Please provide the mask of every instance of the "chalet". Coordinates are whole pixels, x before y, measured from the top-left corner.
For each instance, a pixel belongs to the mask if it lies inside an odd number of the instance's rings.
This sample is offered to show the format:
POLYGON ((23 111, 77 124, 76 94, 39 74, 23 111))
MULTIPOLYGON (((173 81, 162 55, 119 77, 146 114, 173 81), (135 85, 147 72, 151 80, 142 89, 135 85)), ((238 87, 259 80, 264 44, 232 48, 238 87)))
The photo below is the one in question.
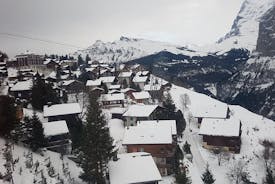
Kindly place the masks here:
POLYGON ((242 126, 240 121, 236 119, 232 118, 226 119, 219 119, 205 118, 204 120, 203 118, 200 128, 199 135, 202 135, 203 139, 203 147, 209 149, 220 149, 224 151, 228 151, 236 153, 240 153, 241 141, 241 136, 242 132, 241 127, 242 126))
POLYGON ((171 130, 174 142, 175 141, 177 141, 177 133, 176 120, 148 120, 144 121, 139 121, 137 122, 137 126, 148 126, 149 128, 152 127, 154 128, 155 127, 161 126, 166 127, 167 130, 171 130))
POLYGON ((149 101, 151 98, 150 94, 146 91, 143 91, 139 92, 133 92, 131 96, 129 97, 137 103, 149 104, 149 101))
POLYGON ((44 133, 45 137, 47 140, 47 149, 61 153, 66 154, 70 154, 71 152, 72 147, 71 146, 71 142, 69 132, 69 130, 67 126, 66 121, 62 120, 63 121, 55 121, 44 123, 43 124, 44 133))
POLYGON ((199 124, 201 124, 202 120, 205 118, 224 119, 229 118, 229 113, 230 113, 228 105, 224 103, 223 103, 216 100, 213 101, 212 99, 206 102, 197 101, 193 102, 193 103, 190 109, 193 116, 193 117, 197 119, 199 124), (195 104, 196 103, 198 104, 195 104))
POLYGON ((119 90, 126 95, 124 96, 131 98, 133 92, 136 92, 136 90, 131 88, 127 88, 119 90))
POLYGON ((165 126, 154 126, 154 127, 138 125, 139 126, 132 126, 125 129, 124 137, 122 143, 127 149, 127 153, 138 152, 146 152, 151 153, 152 156, 162 176, 169 175, 173 173, 174 160, 174 156, 176 147, 176 143, 173 140, 172 133, 171 129, 170 129, 165 126))
POLYGON ((141 76, 137 75, 133 78, 132 82, 136 85, 138 85, 141 90, 143 90, 145 85, 146 84, 148 80, 148 76, 141 76))
POLYGON ((163 90, 162 85, 158 84, 150 85, 152 84, 146 84, 144 87, 144 91, 148 91, 148 92, 150 95, 152 99, 155 103, 160 103, 162 102, 163 94, 163 90))
POLYGON ((109 176, 110 184, 157 184, 161 180, 161 176, 152 157, 150 153, 142 152, 137 152, 135 153, 130 153, 118 154, 117 157, 110 161, 108 165, 109 171, 109 176))
POLYGON ((32 86, 33 84, 32 80, 28 80, 26 81, 20 81, 18 82, 10 88, 10 94, 14 96, 15 98, 30 99, 32 86))
POLYGON ((129 72, 120 72, 119 77, 118 75, 118 80, 120 84, 124 85, 125 81, 127 86, 128 84, 129 86, 131 78, 133 74, 131 71, 129 72))
POLYGON ((79 117, 78 117, 82 110, 79 104, 77 103, 67 103, 65 104, 46 105, 43 108, 43 114, 45 118, 48 118, 48 121, 69 120, 73 120, 72 119, 78 120, 79 117))
POLYGON ((111 108, 110 110, 111 116, 112 114, 112 119, 123 119, 123 115, 127 109, 125 108, 117 107, 113 107, 115 108, 111 108))
POLYGON ((58 63, 56 59, 52 59, 48 58, 42 63, 49 69, 56 70, 56 69, 58 65, 58 63))
POLYGON ((97 87, 101 86, 101 80, 99 79, 95 79, 97 80, 87 80, 86 85, 86 89, 90 91, 97 87))
POLYGON ((84 88, 84 84, 82 82, 75 80, 66 80, 68 81, 63 81, 62 86, 68 93, 78 93, 83 92, 84 88))
POLYGON ((160 107, 157 105, 151 105, 138 104, 134 105, 130 105, 126 112, 123 115, 123 116, 125 120, 125 126, 135 126, 137 123, 137 121, 146 120, 151 120, 155 119, 157 111, 158 111, 160 107))
POLYGON ((115 78, 117 77, 114 76, 108 76, 104 77, 100 77, 99 80, 100 80, 105 84, 107 84, 105 85, 109 88, 115 81, 115 78))
POLYGON ((105 90, 103 88, 99 87, 96 87, 92 89, 89 93, 94 95, 98 97, 99 97, 103 94, 105 94, 105 90))
POLYGON ((124 105, 125 95, 122 93, 115 93, 113 94, 102 94, 100 98, 100 100, 102 103, 104 108, 119 107, 124 107, 124 105))

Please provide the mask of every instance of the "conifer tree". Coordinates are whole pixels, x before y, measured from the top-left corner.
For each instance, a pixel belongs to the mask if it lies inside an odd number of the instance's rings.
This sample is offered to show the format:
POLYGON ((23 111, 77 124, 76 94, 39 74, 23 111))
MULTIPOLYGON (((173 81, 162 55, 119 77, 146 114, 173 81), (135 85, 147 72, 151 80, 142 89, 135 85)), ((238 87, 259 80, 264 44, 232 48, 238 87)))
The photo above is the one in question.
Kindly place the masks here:
POLYGON ((110 158, 114 155, 114 150, 113 141, 109 134, 109 130, 107 126, 107 123, 100 107, 95 96, 89 95, 89 105, 87 110, 86 121, 83 130, 83 138, 81 148, 80 146, 81 153, 79 157, 81 161, 81 165, 83 172, 80 177, 85 181, 87 181, 90 183, 104 184, 105 182, 104 177, 106 173, 106 165, 110 158))
POLYGON ((45 105, 49 102, 51 102, 55 104, 60 102, 59 96, 53 88, 51 83, 46 83, 44 79, 43 80, 39 74, 36 74, 35 78, 33 82, 32 92, 31 97, 31 103, 34 109, 38 110, 42 110, 44 105, 45 105))
POLYGON ((8 96, 2 95, 0 95, 0 136, 3 136, 8 137, 11 135, 11 131, 14 130, 14 129, 19 122, 16 116, 16 108, 14 99, 8 96))
POLYGON ((84 61, 82 57, 80 56, 82 55, 78 55, 78 61, 77 59, 78 65, 79 66, 81 65, 84 64, 84 61))
POLYGON ((209 169, 209 165, 207 164, 205 172, 203 173, 201 178, 204 183, 205 184, 213 184, 215 181, 214 177, 210 171, 209 169))
POLYGON ((266 172, 266 176, 265 183, 268 184, 275 184, 275 176, 273 176, 273 173, 271 169, 267 167, 266 172))
POLYGON ((33 127, 31 132, 30 141, 30 146, 33 151, 36 151, 37 149, 45 146, 47 142, 44 135, 44 130, 41 122, 36 114, 37 113, 33 113, 33 115, 30 121, 31 121, 32 127, 33 127))
POLYGON ((184 170, 180 173, 176 175, 176 183, 179 184, 191 184, 191 180, 190 177, 187 176, 186 169, 182 169, 184 170))

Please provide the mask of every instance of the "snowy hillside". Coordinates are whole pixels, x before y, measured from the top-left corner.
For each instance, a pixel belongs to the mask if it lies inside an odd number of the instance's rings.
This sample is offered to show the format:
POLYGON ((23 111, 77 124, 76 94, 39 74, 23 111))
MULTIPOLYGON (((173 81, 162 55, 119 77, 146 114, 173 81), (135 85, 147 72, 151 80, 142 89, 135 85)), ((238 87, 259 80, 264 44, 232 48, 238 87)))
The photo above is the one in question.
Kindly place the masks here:
POLYGON ((193 156, 193 164, 197 170, 197 171, 192 170, 191 174, 193 181, 197 181, 196 175, 202 175, 207 163, 209 164, 210 168, 213 173, 217 183, 230 184, 231 182, 227 175, 230 169, 240 161, 244 162, 251 177, 251 180, 257 183, 261 183, 265 175, 263 153, 264 148, 261 141, 268 140, 271 142, 275 142, 275 136, 274 132, 275 128, 275 122, 264 117, 253 113, 239 106, 229 106, 232 117, 238 119, 242 122, 242 138, 241 136, 242 144, 240 154, 229 154, 223 155, 220 167, 218 164, 218 156, 212 152, 203 148, 201 138, 198 134, 197 122, 192 117, 193 111, 198 105, 213 106, 220 104, 221 102, 211 98, 206 95, 194 92, 190 90, 177 86, 173 86, 171 90, 171 94, 178 108, 183 109, 187 123, 187 127, 184 133, 184 141, 187 140, 191 145, 191 149, 193 156), (183 106, 183 98, 184 94, 187 94, 190 100, 186 107, 183 106), (193 172, 199 172, 197 173, 192 173, 193 172))
POLYGON ((225 35, 226 36, 222 38, 217 42, 219 43, 215 45, 216 49, 223 50, 227 50, 233 48, 246 48, 251 51, 255 50, 257 42, 259 30, 259 24, 261 20, 265 13, 275 5, 275 1, 273 0, 245 0, 236 18, 235 19, 231 29, 230 32, 225 35))
POLYGON ((91 46, 84 50, 81 50, 74 53, 77 57, 80 53, 84 58, 88 53, 92 59, 95 60, 106 63, 119 62, 124 62, 143 57, 149 55, 157 53, 163 51, 168 51, 177 54, 197 55, 198 53, 188 49, 187 47, 180 46, 162 42, 140 39, 122 37, 118 40, 113 42, 107 42, 105 43, 99 40, 97 41, 91 46))

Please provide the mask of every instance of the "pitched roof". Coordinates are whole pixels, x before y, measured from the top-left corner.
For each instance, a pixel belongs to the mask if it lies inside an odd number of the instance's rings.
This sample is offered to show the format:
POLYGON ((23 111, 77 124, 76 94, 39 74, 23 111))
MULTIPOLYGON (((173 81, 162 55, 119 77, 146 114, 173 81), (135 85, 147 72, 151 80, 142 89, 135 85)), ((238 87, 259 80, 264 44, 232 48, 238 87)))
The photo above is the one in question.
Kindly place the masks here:
POLYGON ((140 92, 133 92, 132 95, 133 95, 135 99, 147 99, 151 98, 150 94, 146 91, 142 91, 140 92))
POLYGON ((172 135, 176 135, 177 134, 176 121, 174 120, 145 120, 143 121, 139 121, 137 122, 137 126, 141 126, 156 127, 161 126, 166 127, 167 130, 171 129, 172 135))
POLYGON ((110 183, 113 184, 118 184, 143 183, 152 181, 159 181, 161 180, 161 176, 157 167, 150 153, 142 152, 134 152, 136 153, 132 153, 118 154, 118 160, 116 161, 110 161, 108 165, 109 169, 110 183))
POLYGON ((192 113, 193 117, 212 118, 225 118, 227 117, 228 109, 228 105, 225 103, 217 101, 219 100, 214 100, 212 99, 208 101, 202 101, 204 102, 198 101, 194 101, 190 109, 192 113), (193 104, 196 103, 198 104, 193 104))
POLYGON ((147 126, 140 125, 138 126, 131 126, 127 128, 125 128, 124 138, 123 139, 123 143, 124 145, 143 144, 172 144, 172 132, 170 128, 170 130, 165 126, 154 126, 156 127, 151 126, 147 126))
POLYGON ((148 78, 148 76, 140 76, 136 75, 133 79, 133 82, 137 83, 146 82, 148 78))
POLYGON ((61 120, 63 121, 55 121, 51 122, 43 123, 44 133, 45 137, 47 137, 59 135, 65 134, 69 133, 69 131, 65 120, 61 120))
POLYGON ((201 124, 199 134, 202 135, 219 136, 230 137, 234 137, 239 136, 240 130, 240 120, 234 119, 236 118, 224 119, 220 119, 206 118, 204 119, 203 119, 201 124))
POLYGON ((87 86, 100 86, 101 84, 101 80, 99 79, 95 79, 97 80, 87 80, 86 85, 87 86))
POLYGON ((133 74, 132 73, 131 71, 127 72, 120 72, 120 73, 118 77, 124 78, 125 77, 129 77, 133 74))
POLYGON ((99 79, 104 83, 110 83, 114 82, 115 78, 115 76, 108 76, 104 77, 100 77, 99 79))
POLYGON ((26 91, 31 90, 32 86, 33 85, 32 80, 29 80, 25 81, 20 81, 15 84, 10 90, 13 91, 26 91))
POLYGON ((43 109, 44 117, 57 116, 61 115, 78 114, 82 112, 80 105, 77 103, 67 103, 65 104, 57 104, 49 106, 48 105, 44 105, 43 109))
POLYGON ((113 93, 111 94, 102 94, 100 98, 101 98, 101 101, 112 101, 119 100, 123 100, 125 99, 125 95, 122 93, 113 93))
POLYGON ((157 105, 152 105, 136 104, 138 105, 133 105, 129 106, 128 110, 122 115, 125 117, 146 117, 150 116, 153 111, 159 106, 157 105))

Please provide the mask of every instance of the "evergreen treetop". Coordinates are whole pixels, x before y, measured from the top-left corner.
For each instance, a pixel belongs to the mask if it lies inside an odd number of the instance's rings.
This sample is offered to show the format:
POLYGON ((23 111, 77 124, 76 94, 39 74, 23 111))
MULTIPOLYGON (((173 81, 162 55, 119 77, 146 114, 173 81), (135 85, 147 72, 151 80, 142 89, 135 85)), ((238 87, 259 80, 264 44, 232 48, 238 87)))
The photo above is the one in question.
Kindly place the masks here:
POLYGON ((202 174, 201 178, 204 183, 205 184, 213 184, 215 181, 214 177, 210 171, 209 169, 209 165, 207 164, 205 172, 202 174))

